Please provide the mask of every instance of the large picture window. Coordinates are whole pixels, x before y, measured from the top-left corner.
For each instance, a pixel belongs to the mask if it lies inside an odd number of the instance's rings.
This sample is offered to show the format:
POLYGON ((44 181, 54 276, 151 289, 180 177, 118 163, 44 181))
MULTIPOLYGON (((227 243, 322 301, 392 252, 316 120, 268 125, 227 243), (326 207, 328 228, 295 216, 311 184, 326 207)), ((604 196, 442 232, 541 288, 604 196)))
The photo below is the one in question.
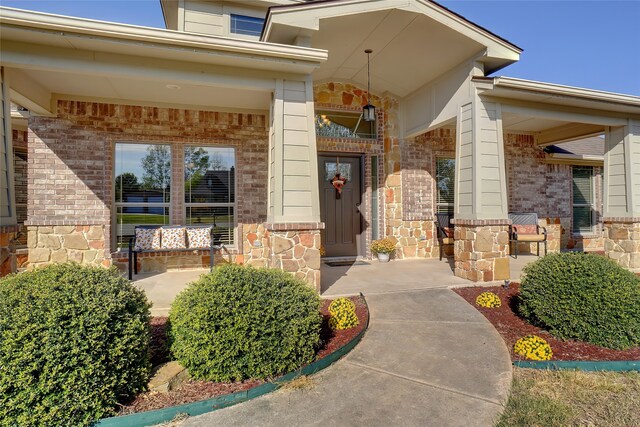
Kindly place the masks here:
POLYGON ((453 214, 454 210, 454 195, 455 173, 455 159, 449 158, 436 158, 436 213, 448 213, 453 214))
POLYGON ((572 168, 573 182, 573 221, 572 232, 578 234, 587 234, 594 232, 595 218, 594 176, 593 167, 587 166, 575 166, 572 168))
POLYGON ((115 178, 114 186, 115 196, 116 244, 118 248, 125 248, 133 235, 135 225, 160 225, 169 224, 171 173, 171 153, 170 146, 165 144, 147 144, 117 143, 115 147, 115 178))
POLYGON ((186 146, 184 152, 185 210, 186 225, 213 225, 215 240, 231 246, 235 243, 235 154, 233 148, 197 146, 186 146))

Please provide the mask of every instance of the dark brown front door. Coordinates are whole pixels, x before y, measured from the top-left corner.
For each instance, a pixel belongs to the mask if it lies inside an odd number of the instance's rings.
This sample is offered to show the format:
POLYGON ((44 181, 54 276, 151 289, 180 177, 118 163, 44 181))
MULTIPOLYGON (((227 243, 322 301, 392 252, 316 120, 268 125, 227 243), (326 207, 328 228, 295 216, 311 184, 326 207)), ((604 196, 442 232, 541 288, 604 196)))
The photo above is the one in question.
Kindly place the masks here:
POLYGON ((320 201, 321 219, 325 224, 325 228, 322 233, 322 240, 325 250, 325 256, 329 257, 342 256, 358 256, 358 241, 361 231, 361 222, 359 208, 361 200, 360 157, 345 157, 337 155, 321 155, 319 159, 320 201), (340 195, 331 182, 336 173, 346 179, 340 195))

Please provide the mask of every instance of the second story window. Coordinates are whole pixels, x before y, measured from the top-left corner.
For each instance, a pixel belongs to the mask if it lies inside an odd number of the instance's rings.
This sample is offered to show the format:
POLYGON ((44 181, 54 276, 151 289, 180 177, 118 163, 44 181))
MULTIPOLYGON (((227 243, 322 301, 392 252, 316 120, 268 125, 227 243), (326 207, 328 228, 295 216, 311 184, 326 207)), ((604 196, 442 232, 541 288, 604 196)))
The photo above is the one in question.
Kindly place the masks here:
POLYGON ((264 20, 265 19, 242 15, 231 14, 231 23, 230 32, 234 34, 248 35, 253 36, 260 36, 264 25, 264 20))

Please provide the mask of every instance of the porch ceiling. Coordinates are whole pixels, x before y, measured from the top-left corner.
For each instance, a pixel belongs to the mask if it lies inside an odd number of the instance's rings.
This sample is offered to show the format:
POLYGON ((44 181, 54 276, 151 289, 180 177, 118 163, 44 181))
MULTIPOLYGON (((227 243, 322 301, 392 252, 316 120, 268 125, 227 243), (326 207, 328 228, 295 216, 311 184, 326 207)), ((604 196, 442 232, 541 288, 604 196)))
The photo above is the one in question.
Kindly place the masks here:
POLYGON ((267 43, 193 34, 4 8, 0 8, 2 53, 1 64, 7 72, 13 101, 37 114, 55 114, 55 98, 86 98, 97 101, 163 105, 190 108, 235 110, 235 109, 268 111, 275 78, 304 78, 326 58, 326 52, 297 46, 284 46, 267 43))
POLYGON ((232 109, 255 110, 267 110, 270 102, 270 93, 266 91, 251 90, 226 87, 215 87, 204 85, 190 84, 170 79, 159 78, 150 76, 146 79, 140 79, 109 75, 91 75, 78 73, 42 70, 23 70, 19 71, 38 83, 55 98, 89 99, 106 102, 134 102, 138 104, 145 103, 157 105, 195 107, 206 110, 220 108, 227 110, 232 109))
POLYGON ((324 81, 333 79, 351 81, 363 87, 367 86, 367 56, 363 50, 372 48, 371 61, 371 83, 373 92, 382 93, 389 92, 398 96, 404 97, 469 58, 483 51, 483 46, 425 16, 401 10, 388 10, 321 20, 318 33, 313 36, 312 47, 329 50, 329 59, 313 73, 314 81, 324 81))

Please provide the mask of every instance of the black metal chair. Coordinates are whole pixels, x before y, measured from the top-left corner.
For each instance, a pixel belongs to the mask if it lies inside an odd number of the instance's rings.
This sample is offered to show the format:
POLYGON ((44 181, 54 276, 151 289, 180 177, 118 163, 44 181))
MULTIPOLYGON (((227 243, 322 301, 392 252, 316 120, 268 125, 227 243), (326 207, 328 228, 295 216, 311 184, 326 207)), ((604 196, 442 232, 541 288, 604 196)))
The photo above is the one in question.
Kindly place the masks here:
POLYGON ((518 212, 516 213, 509 213, 509 219, 511 220, 511 224, 509 227, 509 239, 510 247, 515 246, 514 254, 516 259, 518 255, 518 242, 537 243, 537 256, 540 256, 540 244, 544 243, 544 254, 547 254, 547 229, 538 225, 538 218, 537 213, 528 213, 518 212))
POLYGON ((436 224, 437 238, 439 245, 439 250, 440 260, 442 260, 444 251, 444 245, 454 245, 454 225, 450 222, 453 218, 453 214, 449 213, 436 213, 436 224))

